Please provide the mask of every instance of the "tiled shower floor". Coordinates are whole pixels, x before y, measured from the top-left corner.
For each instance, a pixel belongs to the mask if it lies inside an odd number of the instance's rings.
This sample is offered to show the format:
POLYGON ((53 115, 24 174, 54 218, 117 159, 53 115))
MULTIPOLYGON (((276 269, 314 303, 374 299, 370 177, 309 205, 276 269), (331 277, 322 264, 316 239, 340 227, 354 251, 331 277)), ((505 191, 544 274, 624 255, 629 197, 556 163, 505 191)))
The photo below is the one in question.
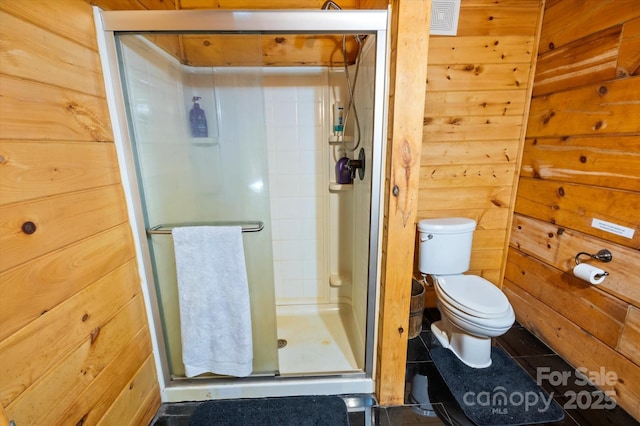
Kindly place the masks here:
MULTIPOLYGON (((437 310, 425 311, 423 330, 420 336, 409 341, 406 368, 405 404, 398 406, 374 406, 349 410, 349 419, 352 426, 374 425, 379 426, 451 425, 471 426, 473 425, 464 415, 443 381, 432 362, 429 354, 430 348, 437 343, 429 328, 430 320, 437 320, 439 316, 437 310), (429 393, 432 405, 438 417, 422 417, 414 411, 416 406, 410 403, 409 398, 412 377, 418 373, 427 376, 430 386, 429 393)), ((535 378, 536 368, 547 367, 552 371, 568 371, 573 372, 573 368, 523 327, 516 323, 506 334, 495 339, 495 344, 501 347, 535 378)), ((584 391, 598 393, 597 388, 572 384, 568 387, 555 388, 543 382, 546 391, 553 394, 557 402, 565 408, 565 418, 560 422, 547 424, 554 426, 571 426, 580 425, 601 426, 605 425, 620 426, 631 426, 640 424, 621 408, 605 409, 589 409, 569 408, 563 395, 568 391, 580 392, 584 391)), ((163 404, 151 424, 158 426, 177 426, 188 425, 189 416, 198 403, 179 403, 163 404)))

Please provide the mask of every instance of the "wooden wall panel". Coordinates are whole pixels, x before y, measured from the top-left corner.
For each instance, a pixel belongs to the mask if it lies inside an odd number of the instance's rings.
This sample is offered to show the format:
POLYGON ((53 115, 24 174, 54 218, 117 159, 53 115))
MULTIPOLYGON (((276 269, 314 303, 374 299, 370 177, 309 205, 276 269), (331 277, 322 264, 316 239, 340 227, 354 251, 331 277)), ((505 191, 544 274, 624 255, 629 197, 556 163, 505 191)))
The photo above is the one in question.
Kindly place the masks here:
POLYGON ((564 227, 573 229, 636 249, 640 249, 640 217, 637 213, 640 209, 640 191, 626 191, 562 182, 547 181, 539 179, 521 178, 518 190, 518 197, 515 208, 516 212, 564 227), (594 218, 630 228, 635 231, 633 238, 617 235, 593 226, 594 218), (625 206, 617 209, 616 206, 625 206))
POLYGON ((636 135, 622 136, 615 136, 607 135, 596 137, 530 138, 525 141, 521 176, 559 181, 585 184, 615 189, 636 191, 640 186, 640 136, 636 135))
POLYGON ((0 240, 0 270, 5 270, 66 245, 94 235, 107 229, 121 224, 127 221, 127 213, 121 186, 108 186, 106 187, 35 200, 29 203, 12 204, 0 208, 1 217, 0 226, 2 233, 0 240), (32 222, 36 228, 34 233, 30 234, 23 232, 22 227, 25 222, 32 222), (109 211, 108 216, 104 211, 109 211))
POLYGON ((119 352, 127 348, 130 341, 139 334, 139 339, 145 338, 147 356, 150 351, 148 331, 134 329, 129 323, 144 325, 145 317, 144 305, 141 296, 137 296, 115 314, 112 320, 92 333, 91 338, 83 340, 80 345, 68 352, 66 357, 50 369, 34 383, 29 393, 24 392, 8 405, 7 410, 14 418, 18 417, 30 424, 55 424, 64 423, 77 424, 79 419, 66 418, 62 415, 77 397, 74 389, 87 387, 99 376, 119 352), (42 406, 48 406, 52 408, 46 411, 37 409, 42 406))
POLYGON ((588 333, 584 332, 579 326, 524 291, 506 279, 503 289, 516 312, 516 319, 524 326, 533 332, 565 359, 570 360, 574 368, 583 367, 590 371, 599 372, 603 366, 606 371, 615 372, 618 381, 611 385, 605 383, 600 387, 604 390, 614 391, 613 398, 624 408, 637 417, 638 403, 640 399, 640 370, 638 366, 588 333))
POLYGON ((534 47, 534 36, 505 36, 497 37, 457 36, 453 41, 448 37, 433 37, 431 41, 430 53, 439 64, 473 64, 477 63, 486 64, 509 64, 520 63, 529 64, 531 60, 531 53, 534 47))
POLYGON ((535 0, 530 0, 519 2, 510 1, 497 3, 493 0, 462 0, 457 36, 493 36, 504 35, 529 36, 536 33, 538 26, 538 17, 535 11, 539 8, 541 3, 535 0))
POLYGON ((0 274, 0 323, 4 325, 0 330, 0 340, 7 337, 102 277, 135 257, 131 236, 127 225, 123 224, 99 234, 62 248, 45 256, 40 257, 0 274), (90 260, 96 257, 102 257, 104 261, 98 264, 90 260), (122 241, 129 241, 131 244, 121 245, 122 241))
POLYGON ((573 322, 584 330, 610 347, 615 348, 622 331, 629 304, 601 290, 595 286, 588 285, 567 272, 563 274, 553 267, 515 250, 511 249, 506 274, 511 278, 513 283, 560 314, 570 307, 573 322))
POLYGON ((47 84, 69 88, 92 95, 104 96, 104 89, 101 78, 100 58, 95 50, 78 46, 75 42, 64 37, 53 34, 46 30, 0 10, 0 37, 3 43, 10 47, 7 60, 0 61, 0 73, 7 75, 19 75, 24 79, 34 80, 47 84), (50 49, 53 44, 58 49, 50 49), (24 37, 25 31, 30 37, 24 37))
POLYGON ((422 132, 421 126, 426 85, 428 34, 431 0, 395 0, 392 5, 390 54, 389 99, 387 137, 387 169, 384 193, 384 224, 382 248, 380 294, 380 312, 378 322, 378 344, 376 368, 376 395, 380 404, 387 405, 403 404, 407 342, 415 236, 415 221, 418 208, 418 186, 420 171, 422 132))
POLYGON ((600 31, 632 20, 637 17, 637 0, 561 0, 549 5, 545 10, 545 16, 543 24, 543 29, 540 40, 540 54, 585 38, 600 31))
POLYGON ((136 384, 136 389, 145 393, 141 403, 122 412, 127 424, 147 424, 159 406, 159 392, 151 355, 151 343, 126 207, 121 185, 97 48, 92 10, 89 3, 81 0, 61 0, 56 2, 7 0, 0 2, 1 37, 0 62, 0 324, 0 398, 3 419, 18 424, 96 424, 115 404, 122 391, 128 388, 143 364, 152 367, 145 381, 136 384), (32 221, 36 232, 29 234, 22 225, 32 221))
POLYGON ((511 236, 511 246, 521 252, 533 256, 560 271, 569 272, 575 265, 575 255, 580 252, 595 253, 606 247, 612 254, 615 261, 608 263, 604 269, 609 270, 610 276, 597 288, 635 306, 640 305, 640 288, 637 284, 640 276, 640 263, 637 258, 637 250, 609 242, 574 230, 536 219, 516 214, 514 218, 511 236))
POLYGON ((0 75, 0 85, 3 91, 3 100, 0 104, 0 139, 43 141, 53 140, 64 141, 107 141, 112 140, 111 128, 106 99, 102 97, 87 95, 77 91, 75 87, 71 89, 67 89, 38 82, 25 80, 19 77, 0 75))
MULTIPOLYGON (((97 52, 97 43, 93 20, 86 19, 87 9, 86 3, 76 0, 56 0, 56 2, 40 2, 36 7, 30 2, 26 2, 22 0, 3 0, 0 4, 0 9, 12 15, 21 19, 27 23, 34 24, 50 33, 69 39, 80 45, 91 49, 97 52)), ((24 37, 24 33, 20 34, 24 37)))
POLYGON ((549 51, 539 57, 536 66, 535 86, 533 92, 534 96, 558 91, 615 78, 617 70, 619 40, 622 32, 622 24, 605 29, 586 38, 549 51))
MULTIPOLYGON (((271 0, 267 1, 261 0, 175 0, 177 8, 184 9, 298 9, 302 8, 315 9, 320 9, 326 0, 271 0)), ((340 0, 335 2, 343 9, 358 9, 360 0, 340 0)))
POLYGON ((454 116, 493 116, 522 115, 525 105, 528 101, 526 97, 527 93, 522 90, 480 91, 473 89, 469 91, 452 91, 430 92, 429 96, 430 102, 425 103, 425 117, 454 116))
POLYGON ((0 141, 0 155, 3 159, 2 163, 4 179, 0 180, 0 205, 18 202, 75 191, 120 183, 120 177, 114 144, 91 144, 67 142, 28 142, 0 141), (74 157, 68 156, 69 150, 74 150, 74 157))
MULTIPOLYGON (((470 273, 479 274, 500 287, 505 263, 516 182, 532 79, 542 1, 516 1, 462 0, 457 37, 432 36, 430 42, 426 98, 423 125, 423 139, 417 220, 425 218, 462 216, 475 219, 478 223, 474 239, 470 273)), ((433 306, 433 298, 427 298, 428 306, 433 306)))
MULTIPOLYGON (((179 35, 183 51, 183 57, 179 58, 182 63, 193 66, 344 66, 344 57, 342 51, 342 36, 336 35, 311 35, 270 34, 266 35, 179 35)), ((353 37, 348 37, 345 44, 347 48, 347 63, 354 63, 358 48, 358 44, 353 37)))
POLYGON ((144 420, 149 418, 149 415, 153 416, 153 412, 150 413, 148 407, 152 407, 156 405, 160 402, 159 398, 158 385, 156 379, 153 359, 150 355, 145 362, 136 373, 131 381, 129 386, 124 387, 121 393, 105 415, 98 424, 106 426, 120 424, 144 424, 144 420))
MULTIPOLYGON (((76 398, 59 418, 66 419, 71 424, 97 424, 113 404, 123 390, 131 385, 131 381, 135 378, 136 372, 147 360, 151 352, 151 347, 149 343, 149 330, 142 330, 121 350, 83 391, 76 394, 76 398)), ((157 407, 160 405, 152 404, 148 407, 157 407)))
POLYGON ((640 309, 630 306, 623 330, 618 345, 618 351, 638 365, 640 365, 640 309))
POLYGON ((540 42, 538 63, 523 155, 505 279, 506 292, 516 311, 517 318, 574 366, 615 372, 621 379, 611 387, 602 386, 615 391, 614 399, 635 417, 640 419, 640 366, 638 354, 638 315, 640 304, 640 123, 640 78, 636 76, 640 55, 637 48, 640 37, 640 11, 636 2, 629 0, 555 0, 547 3, 540 42), (613 261, 605 264, 583 257, 582 262, 590 262, 610 273, 597 288, 576 278, 571 273, 578 252, 594 253, 607 248, 613 255, 613 261), (614 225, 602 230, 594 223, 598 218, 614 225))
MULTIPOLYGON (((24 392, 46 371, 65 357, 68 350, 76 346, 84 339, 90 338, 97 328, 103 328, 116 312, 140 292, 140 287, 134 278, 137 273, 135 263, 130 262, 102 278, 91 286, 78 293, 7 338, 0 342, 0 369, 3 379, 0 385, 0 402, 8 409, 7 405, 24 392), (109 292, 115 293, 113 297, 107 298, 103 295, 109 292)), ((116 339, 113 344, 119 343, 116 339)))
POLYGON ((638 77, 604 82, 567 91, 558 92, 545 96, 532 98, 531 111, 528 123, 528 135, 539 137, 559 137, 583 135, 590 136, 601 134, 615 134, 626 133, 637 134, 640 129, 640 122, 637 118, 640 114, 640 105, 637 101, 640 97, 640 89, 638 85, 638 77))
POLYGON ((620 77, 636 76, 640 74, 640 17, 624 23, 622 37, 620 41, 617 72, 620 77))

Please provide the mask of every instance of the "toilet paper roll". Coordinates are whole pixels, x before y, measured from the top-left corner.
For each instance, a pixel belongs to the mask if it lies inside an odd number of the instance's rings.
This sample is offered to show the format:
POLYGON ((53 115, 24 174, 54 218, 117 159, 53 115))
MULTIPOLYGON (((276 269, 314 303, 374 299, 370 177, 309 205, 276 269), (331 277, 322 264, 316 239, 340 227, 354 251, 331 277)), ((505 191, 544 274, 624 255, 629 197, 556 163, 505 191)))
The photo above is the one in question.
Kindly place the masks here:
POLYGON ((584 263, 582 263, 575 266, 573 270, 573 275, 591 284, 597 285, 603 282, 605 278, 605 271, 591 265, 584 263))

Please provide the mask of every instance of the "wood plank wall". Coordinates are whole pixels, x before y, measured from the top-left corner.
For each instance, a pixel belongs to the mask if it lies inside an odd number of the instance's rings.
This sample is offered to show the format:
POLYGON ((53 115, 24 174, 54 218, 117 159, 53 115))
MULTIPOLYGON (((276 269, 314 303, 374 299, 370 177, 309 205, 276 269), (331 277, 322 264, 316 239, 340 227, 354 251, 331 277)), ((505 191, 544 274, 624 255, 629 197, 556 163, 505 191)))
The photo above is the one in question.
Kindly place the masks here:
POLYGON ((159 406, 160 398, 149 332, 106 101, 91 7, 83 0, 1 0, 0 5, 0 211, 0 395, 2 423, 13 420, 18 424, 147 424, 159 406))
MULTIPOLYGON (((430 40, 419 191, 417 219, 460 216, 475 219, 478 225, 474 237, 470 273, 482 276, 501 287, 506 257, 510 225, 517 182, 517 173, 523 142, 539 28, 542 0, 499 1, 487 0, 462 0, 457 36, 432 36, 430 40)), ((435 306, 435 295, 432 287, 427 287, 427 306, 435 306)), ((415 276, 419 277, 416 249, 415 276)))
POLYGON ((414 223, 418 209, 417 189, 420 176, 420 151, 422 143, 421 118, 426 82, 424 76, 427 69, 428 30, 431 10, 431 0, 397 0, 392 3, 389 55, 390 60, 386 168, 383 202, 384 206, 380 293, 379 298, 378 333, 376 357, 376 397, 381 405, 398 405, 403 403, 411 285, 412 265, 415 231, 414 223))
POLYGON ((637 0, 557 0, 547 2, 542 30, 531 106, 503 289, 514 307, 517 319, 575 367, 615 373, 618 379, 613 385, 601 384, 601 388, 614 392, 614 400, 640 420, 640 11, 637 0), (599 287, 587 284, 571 275, 575 254, 583 251, 593 253, 605 248, 613 252, 613 262, 605 264, 593 262, 611 275, 599 287), (595 228, 592 224, 593 219, 601 219, 634 230, 633 237, 626 237, 595 228))

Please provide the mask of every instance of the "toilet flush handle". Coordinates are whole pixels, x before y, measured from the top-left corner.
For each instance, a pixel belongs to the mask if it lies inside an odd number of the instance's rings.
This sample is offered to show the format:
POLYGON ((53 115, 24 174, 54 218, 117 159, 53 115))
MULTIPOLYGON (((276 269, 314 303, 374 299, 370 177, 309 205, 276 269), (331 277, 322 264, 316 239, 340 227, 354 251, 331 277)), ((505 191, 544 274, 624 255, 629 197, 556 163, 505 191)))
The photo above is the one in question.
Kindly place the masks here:
POLYGON ((425 236, 421 235, 420 238, 420 242, 424 242, 433 238, 433 236, 432 234, 428 234, 425 236))

